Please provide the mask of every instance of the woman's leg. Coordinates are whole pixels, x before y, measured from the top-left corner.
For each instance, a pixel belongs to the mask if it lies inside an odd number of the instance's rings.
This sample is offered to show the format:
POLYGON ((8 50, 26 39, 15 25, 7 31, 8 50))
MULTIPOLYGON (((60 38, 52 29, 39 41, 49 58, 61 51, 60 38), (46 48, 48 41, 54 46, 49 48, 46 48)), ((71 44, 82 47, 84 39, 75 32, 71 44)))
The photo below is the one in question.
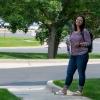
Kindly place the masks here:
POLYGON ((62 92, 65 96, 67 94, 67 90, 71 84, 73 79, 73 76, 77 68, 76 65, 76 56, 71 56, 69 62, 67 70, 67 76, 66 74, 65 84, 63 88, 62 92))
POLYGON ((71 85, 73 78, 73 76, 77 68, 76 65, 76 56, 71 56, 69 62, 67 70, 67 73, 65 83, 66 88, 67 88, 71 85))
POLYGON ((82 55, 78 55, 76 59, 78 72, 79 76, 79 86, 78 87, 79 91, 83 92, 82 91, 85 83, 85 72, 88 60, 89 57, 88 54, 84 54, 82 55))

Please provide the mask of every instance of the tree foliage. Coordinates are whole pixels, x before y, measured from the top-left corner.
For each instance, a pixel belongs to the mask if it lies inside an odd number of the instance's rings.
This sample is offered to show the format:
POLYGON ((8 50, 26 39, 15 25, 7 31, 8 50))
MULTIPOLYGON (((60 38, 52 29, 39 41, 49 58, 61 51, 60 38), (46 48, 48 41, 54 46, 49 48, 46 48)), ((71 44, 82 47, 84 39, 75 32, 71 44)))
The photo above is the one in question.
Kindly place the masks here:
POLYGON ((37 32, 37 39, 39 39, 42 44, 45 38, 46 40, 47 38, 49 47, 48 46, 49 51, 48 52, 51 56, 51 58, 56 56, 59 43, 64 36, 68 34, 68 30, 71 28, 71 24, 72 24, 75 17, 75 16, 80 15, 80 14, 85 16, 88 28, 92 30, 93 33, 95 38, 99 36, 100 36, 100 0, 0 0, 0 16, 9 22, 10 22, 12 31, 14 32, 18 29, 20 29, 26 32, 29 25, 33 22, 41 23, 40 26, 39 30, 37 32), (69 29, 68 27, 69 25, 69 29))

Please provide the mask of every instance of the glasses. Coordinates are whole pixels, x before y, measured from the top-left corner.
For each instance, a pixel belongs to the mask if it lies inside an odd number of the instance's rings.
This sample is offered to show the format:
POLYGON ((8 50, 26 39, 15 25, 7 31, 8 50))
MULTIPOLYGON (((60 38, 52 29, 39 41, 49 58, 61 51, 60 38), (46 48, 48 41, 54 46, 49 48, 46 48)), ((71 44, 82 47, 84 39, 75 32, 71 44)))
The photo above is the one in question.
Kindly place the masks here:
POLYGON ((79 21, 83 22, 83 20, 81 19, 76 19, 76 21, 79 21))

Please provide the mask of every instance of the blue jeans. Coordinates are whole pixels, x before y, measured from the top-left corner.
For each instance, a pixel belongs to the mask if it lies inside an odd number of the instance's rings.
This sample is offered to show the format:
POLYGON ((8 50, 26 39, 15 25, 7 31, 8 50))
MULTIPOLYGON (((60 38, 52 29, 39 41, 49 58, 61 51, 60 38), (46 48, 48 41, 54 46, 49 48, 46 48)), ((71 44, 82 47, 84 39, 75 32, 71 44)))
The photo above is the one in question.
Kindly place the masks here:
POLYGON ((71 55, 70 58, 68 66, 66 80, 65 79, 65 84, 68 88, 71 84, 73 79, 74 72, 75 74, 76 68, 78 70, 79 78, 79 86, 82 87, 84 86, 85 82, 85 72, 87 64, 89 57, 88 53, 81 55, 74 55, 76 56, 71 55))

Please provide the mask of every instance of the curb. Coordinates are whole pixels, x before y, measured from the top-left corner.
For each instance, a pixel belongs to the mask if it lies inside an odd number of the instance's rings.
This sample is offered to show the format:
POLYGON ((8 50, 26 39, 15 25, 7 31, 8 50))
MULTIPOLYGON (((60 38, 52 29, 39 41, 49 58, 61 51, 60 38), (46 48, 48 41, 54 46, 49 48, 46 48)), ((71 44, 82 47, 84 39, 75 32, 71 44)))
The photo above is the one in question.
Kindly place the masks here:
POLYGON ((62 88, 58 86, 53 83, 53 80, 51 80, 47 82, 46 88, 48 88, 51 92, 55 92, 61 90, 62 88))
MULTIPOLYGON (((62 88, 58 86, 53 83, 53 80, 51 80, 47 82, 47 87, 50 91, 54 93, 60 90, 62 90, 62 88)), ((69 90, 67 90, 67 94, 68 92, 67 96, 72 96, 73 92, 69 90)))
MULTIPOLYGON (((61 62, 65 63, 69 61, 69 59, 0 59, 0 62, 27 62, 25 61, 32 62, 44 62, 42 63, 47 62, 51 62, 55 63, 56 61, 56 63, 60 62, 61 64, 61 62)), ((94 63, 95 62, 96 63, 100 63, 100 59, 89 59, 89 61, 87 62, 94 63)))
MULTIPOLYGON (((47 82, 47 84, 46 88, 48 89, 53 93, 54 93, 62 89, 62 88, 58 86, 53 83, 53 80, 51 80, 47 82)), ((84 98, 81 100, 93 100, 87 97, 81 96, 74 96, 75 97, 79 98, 77 97, 81 98, 80 97, 84 98)), ((73 92, 69 90, 67 90, 68 95, 66 96, 73 96, 72 94, 73 92)))

